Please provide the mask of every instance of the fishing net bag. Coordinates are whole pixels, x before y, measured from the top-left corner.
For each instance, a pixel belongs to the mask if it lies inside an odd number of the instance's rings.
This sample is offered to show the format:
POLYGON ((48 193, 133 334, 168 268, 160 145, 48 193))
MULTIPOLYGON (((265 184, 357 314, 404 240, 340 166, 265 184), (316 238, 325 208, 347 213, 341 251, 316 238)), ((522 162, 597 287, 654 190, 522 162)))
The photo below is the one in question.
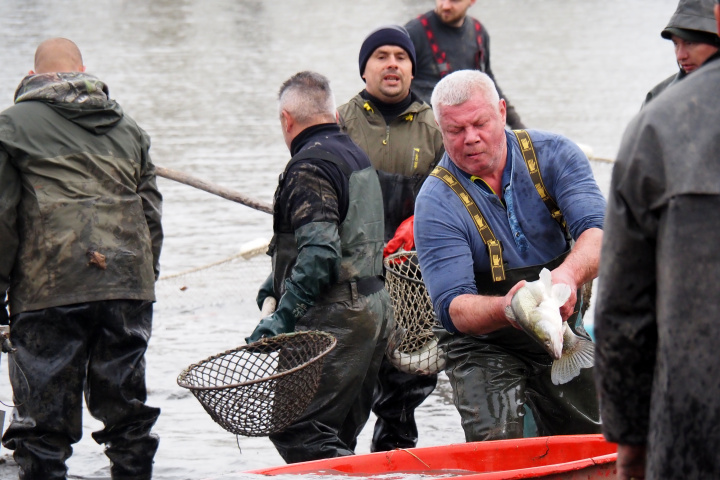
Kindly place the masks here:
POLYGON ((396 329, 391 336, 391 344, 386 355, 395 367, 404 372, 414 374, 436 374, 444 368, 445 359, 432 328, 436 325, 435 315, 432 303, 423 281, 415 251, 401 251, 385 257, 384 264, 386 270, 385 281, 386 288, 391 298, 395 313, 396 329))
POLYGON ((336 346, 337 340, 330 334, 317 330, 279 335, 215 355, 190 366, 179 375, 177 381, 178 385, 191 391, 214 421, 226 430, 237 435, 252 437, 266 436, 281 430, 293 422, 304 412, 316 393, 320 379, 324 356, 336 346))

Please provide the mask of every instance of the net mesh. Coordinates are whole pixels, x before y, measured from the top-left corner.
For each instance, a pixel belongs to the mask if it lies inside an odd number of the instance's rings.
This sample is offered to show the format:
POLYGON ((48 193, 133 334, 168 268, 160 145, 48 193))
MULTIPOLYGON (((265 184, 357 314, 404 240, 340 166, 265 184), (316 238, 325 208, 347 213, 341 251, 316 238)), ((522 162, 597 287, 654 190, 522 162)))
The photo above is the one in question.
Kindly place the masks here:
POLYGON ((415 250, 390 254, 384 261, 386 272, 386 288, 391 297, 395 313, 396 331, 392 336, 395 340, 390 345, 388 357, 395 367, 404 372, 416 374, 435 374, 444 368, 444 359, 433 330, 436 323, 432 302, 423 282, 415 250))
POLYGON ((336 344, 336 338, 324 332, 310 331, 280 335, 236 348, 210 357, 196 364, 191 365, 178 376, 177 384, 191 391, 215 422, 231 433, 250 437, 265 436, 281 430, 298 418, 305 410, 315 394, 320 380, 323 358, 336 344))

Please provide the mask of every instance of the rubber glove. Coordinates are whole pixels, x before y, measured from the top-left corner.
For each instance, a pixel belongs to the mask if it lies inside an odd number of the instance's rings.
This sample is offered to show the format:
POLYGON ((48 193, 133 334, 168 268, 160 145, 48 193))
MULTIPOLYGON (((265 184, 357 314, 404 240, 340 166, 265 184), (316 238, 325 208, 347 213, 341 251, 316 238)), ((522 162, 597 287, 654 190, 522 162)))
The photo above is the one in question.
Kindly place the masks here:
POLYGON ((277 308, 272 314, 261 319, 251 335, 245 339, 248 344, 259 340, 266 337, 272 337, 281 334, 294 332, 296 321, 305 314, 309 306, 300 299, 289 286, 278 304, 277 308))
POLYGON ((260 287, 257 295, 256 300, 258 307, 262 310, 266 298, 270 297, 274 297, 274 279, 272 271, 270 274, 260 287))
POLYGON ((391 254, 396 252, 402 248, 403 250, 408 251, 413 250, 415 245, 414 240, 413 225, 414 227, 414 216, 410 216, 400 224, 396 230, 394 237, 388 242, 383 251, 383 257, 387 257, 391 254))

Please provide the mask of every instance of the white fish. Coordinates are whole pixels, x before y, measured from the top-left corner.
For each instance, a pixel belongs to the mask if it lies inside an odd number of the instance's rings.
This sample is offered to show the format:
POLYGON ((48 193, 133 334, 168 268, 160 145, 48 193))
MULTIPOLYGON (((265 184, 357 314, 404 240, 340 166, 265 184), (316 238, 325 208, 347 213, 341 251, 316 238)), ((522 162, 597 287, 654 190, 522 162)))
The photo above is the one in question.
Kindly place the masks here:
POLYGON ((402 371, 413 374, 420 374, 427 375, 437 373, 444 369, 445 365, 445 359, 443 350, 439 347, 437 338, 435 337, 428 341, 418 350, 411 353, 405 353, 395 348, 390 354, 390 359, 392 364, 402 371))
POLYGON ((582 368, 591 368, 594 364, 594 344, 574 334, 566 322, 562 321, 559 309, 567 301, 571 294, 570 287, 564 284, 552 284, 550 271, 543 267, 539 280, 527 283, 517 291, 505 313, 510 319, 514 319, 523 330, 543 347, 554 360, 551 370, 551 380, 556 385, 565 384, 579 375, 582 368))

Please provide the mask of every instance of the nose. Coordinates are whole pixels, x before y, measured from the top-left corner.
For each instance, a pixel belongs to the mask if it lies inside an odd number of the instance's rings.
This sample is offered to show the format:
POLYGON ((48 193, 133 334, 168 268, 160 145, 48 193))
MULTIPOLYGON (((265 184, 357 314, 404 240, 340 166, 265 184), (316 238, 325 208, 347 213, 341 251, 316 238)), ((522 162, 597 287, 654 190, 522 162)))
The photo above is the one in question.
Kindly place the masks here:
POLYGON ((687 47, 682 43, 678 43, 675 48, 676 58, 679 61, 683 60, 688 58, 688 52, 687 47))
POLYGON ((451 1, 449 0, 441 0, 439 3, 439 5, 440 9, 445 10, 449 10, 451 7, 451 1))

